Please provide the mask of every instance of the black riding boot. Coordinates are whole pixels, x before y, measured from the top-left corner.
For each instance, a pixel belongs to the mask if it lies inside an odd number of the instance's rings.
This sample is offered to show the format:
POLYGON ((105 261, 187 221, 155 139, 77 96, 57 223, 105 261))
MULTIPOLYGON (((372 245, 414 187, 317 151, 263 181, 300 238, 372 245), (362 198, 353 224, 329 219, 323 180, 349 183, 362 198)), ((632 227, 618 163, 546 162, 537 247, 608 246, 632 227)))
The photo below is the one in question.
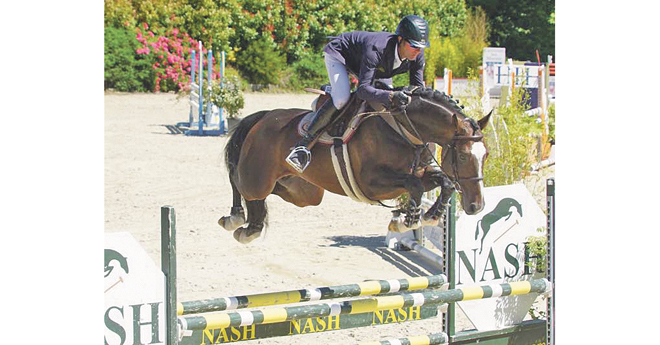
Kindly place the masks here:
POLYGON ((295 146, 289 155, 286 159, 287 163, 289 164, 300 173, 304 171, 311 161, 311 153, 308 147, 307 147, 317 136, 332 120, 338 111, 335 107, 331 99, 323 104, 319 110, 315 112, 312 119, 307 132, 299 142, 295 146))

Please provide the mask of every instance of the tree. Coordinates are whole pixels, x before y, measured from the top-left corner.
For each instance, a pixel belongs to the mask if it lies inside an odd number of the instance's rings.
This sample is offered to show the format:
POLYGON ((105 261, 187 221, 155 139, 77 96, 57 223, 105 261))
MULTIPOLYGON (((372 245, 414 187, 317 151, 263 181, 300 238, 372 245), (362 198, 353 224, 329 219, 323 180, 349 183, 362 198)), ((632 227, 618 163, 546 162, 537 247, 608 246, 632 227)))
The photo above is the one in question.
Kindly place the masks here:
POLYGON ((472 7, 481 7, 487 14, 491 28, 490 45, 496 47, 505 47, 507 56, 517 60, 536 61, 536 50, 538 50, 542 60, 548 55, 555 55, 555 0, 466 0, 467 4, 472 7))

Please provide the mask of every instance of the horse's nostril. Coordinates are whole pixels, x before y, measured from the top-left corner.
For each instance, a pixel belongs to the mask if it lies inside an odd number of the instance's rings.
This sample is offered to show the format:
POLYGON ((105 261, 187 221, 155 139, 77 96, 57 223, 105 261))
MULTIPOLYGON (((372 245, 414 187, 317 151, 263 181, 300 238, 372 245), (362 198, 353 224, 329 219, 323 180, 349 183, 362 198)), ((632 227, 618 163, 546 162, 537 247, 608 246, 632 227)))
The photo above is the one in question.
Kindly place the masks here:
POLYGON ((471 214, 473 214, 477 212, 479 208, 477 204, 475 203, 471 203, 469 207, 470 213, 471 214))

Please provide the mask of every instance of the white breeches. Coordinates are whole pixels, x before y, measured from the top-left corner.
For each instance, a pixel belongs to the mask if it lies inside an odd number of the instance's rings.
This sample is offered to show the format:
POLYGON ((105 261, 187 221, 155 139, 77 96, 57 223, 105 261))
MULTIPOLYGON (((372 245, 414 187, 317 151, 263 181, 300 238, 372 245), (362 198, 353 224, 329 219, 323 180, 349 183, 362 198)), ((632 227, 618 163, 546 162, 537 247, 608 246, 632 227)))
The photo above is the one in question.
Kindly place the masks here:
POLYGON ((330 55, 324 53, 325 57, 325 62, 331 87, 331 95, 334 106, 339 110, 347 103, 350 97, 350 84, 348 76, 348 72, 345 65, 330 55))

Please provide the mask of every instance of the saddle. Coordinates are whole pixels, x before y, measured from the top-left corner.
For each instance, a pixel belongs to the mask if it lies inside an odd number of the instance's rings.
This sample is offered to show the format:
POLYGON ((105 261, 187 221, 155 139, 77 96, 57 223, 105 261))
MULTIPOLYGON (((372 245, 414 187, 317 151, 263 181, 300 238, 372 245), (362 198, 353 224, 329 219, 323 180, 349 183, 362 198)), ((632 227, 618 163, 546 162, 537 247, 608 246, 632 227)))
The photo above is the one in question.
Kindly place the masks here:
MULTIPOLYGON (((350 97, 345 107, 331 125, 327 127, 316 142, 325 145, 329 145, 333 144, 335 140, 339 139, 344 143, 348 143, 359 127, 366 119, 375 116, 379 116, 391 127, 399 134, 406 138, 415 145, 419 145, 424 144, 405 128, 397 125, 394 115, 386 110, 381 104, 367 102, 358 98, 354 91, 350 97)), ((319 94, 319 96, 312 104, 312 109, 316 112, 326 101, 331 101, 330 93, 330 85, 324 85, 319 89, 304 88, 306 91, 319 94)), ((307 113, 301 120, 298 125, 298 133, 302 136, 306 133, 312 118, 313 113, 307 113)), ((392 88, 381 82, 376 82, 375 86, 381 89, 392 90, 392 88)))
MULTIPOLYGON (((350 162, 347 145, 361 124, 370 117, 379 116, 400 135, 406 138, 415 145, 425 144, 403 127, 397 124, 393 114, 379 104, 371 104, 362 100, 361 101, 353 91, 348 102, 331 126, 324 131, 317 140, 317 144, 326 145, 331 145, 330 150, 334 170, 340 184, 347 196, 356 201, 379 205, 381 201, 368 199, 361 191, 355 180, 350 162)), ((312 107, 316 111, 324 102, 331 101, 329 93, 329 85, 323 85, 321 90, 307 89, 305 90, 319 94, 312 107)), ((307 113, 298 124, 298 131, 301 136, 306 133, 312 118, 313 113, 307 113)), ((423 166, 420 171, 411 172, 417 174, 423 174, 423 166)))

